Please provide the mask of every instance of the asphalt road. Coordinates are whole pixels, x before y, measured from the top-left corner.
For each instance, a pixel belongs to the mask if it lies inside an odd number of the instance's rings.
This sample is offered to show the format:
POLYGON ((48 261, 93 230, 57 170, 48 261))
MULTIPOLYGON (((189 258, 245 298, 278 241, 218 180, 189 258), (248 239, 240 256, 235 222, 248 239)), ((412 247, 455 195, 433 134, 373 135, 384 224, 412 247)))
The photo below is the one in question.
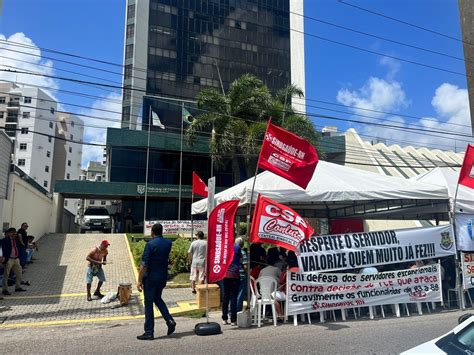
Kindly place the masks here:
MULTIPOLYGON (((166 327, 161 319, 157 320, 154 341, 139 341, 134 337, 142 333, 143 321, 112 322, 90 325, 34 328, 0 329, 0 353, 61 353, 65 354, 104 353, 163 353, 226 354, 230 353, 243 354, 247 353, 272 354, 310 353, 315 354, 395 354, 448 332, 457 324, 457 318, 463 313, 454 311, 419 316, 414 315, 410 317, 340 322, 331 322, 320 324, 294 326, 290 324, 279 325, 275 327, 266 324, 263 328, 240 329, 236 327, 223 326, 223 333, 215 336, 201 337, 195 335, 193 331, 195 324, 201 320, 182 318, 177 318, 177 332, 170 337, 165 337, 166 327)), ((212 318, 218 321, 218 314, 213 314, 212 318)))

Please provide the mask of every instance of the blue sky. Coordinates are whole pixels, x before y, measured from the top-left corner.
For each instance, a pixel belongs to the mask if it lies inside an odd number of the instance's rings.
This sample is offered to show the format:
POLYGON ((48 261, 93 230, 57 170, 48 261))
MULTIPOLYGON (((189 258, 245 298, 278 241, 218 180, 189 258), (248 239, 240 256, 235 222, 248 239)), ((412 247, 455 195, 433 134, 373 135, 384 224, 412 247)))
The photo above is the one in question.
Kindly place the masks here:
MULTIPOLYGON (((466 80, 464 76, 429 69, 333 44, 310 36, 316 35, 392 56, 464 73, 465 69, 463 61, 427 53, 340 29, 305 18, 306 98, 390 112, 390 115, 377 114, 373 122, 392 121, 404 126, 419 125, 470 134, 469 115, 467 108, 466 80), (429 118, 425 122, 399 116, 408 115, 429 118), (458 125, 446 125, 447 120, 458 125)), ((0 23, 0 35, 23 41, 31 40, 36 46, 53 49, 121 64, 123 59, 123 34, 125 10, 125 1, 109 0, 5 0, 0 23)), ((346 6, 335 0, 305 0, 305 15, 354 29, 462 58, 463 50, 460 42, 441 37, 346 6)), ((457 38, 461 38, 457 0, 346 0, 351 3, 438 31, 457 38)), ((47 84, 57 89, 77 91, 105 98, 109 101, 76 97, 57 91, 52 92, 59 101, 115 111, 120 111, 118 92, 60 81, 44 81, 40 84, 47 84)), ((414 133, 406 134, 373 126, 363 126, 328 120, 315 119, 316 126, 337 125, 341 131, 354 126, 368 141, 371 136, 389 139, 389 143, 439 145, 453 145, 453 139, 441 140, 414 133)), ((66 60, 74 59, 52 55, 43 51, 40 57, 21 56, 25 60, 47 65, 35 69, 52 75, 75 76, 58 69, 72 70, 120 83, 120 76, 73 66, 65 63, 47 61, 44 56, 52 56, 66 60)), ((307 111, 359 120, 368 120, 353 114, 375 115, 367 111, 350 109, 309 101, 307 111), (327 111, 322 107, 346 111, 342 113, 327 111)), ((87 129, 85 141, 103 141, 105 129, 87 129)), ((69 110, 81 113, 104 116, 103 112, 64 106, 69 110)), ((80 63, 96 66, 120 73, 120 68, 79 60, 80 63)), ((85 148, 84 160, 92 159, 98 150, 85 148)), ((108 122, 87 120, 87 124, 102 125, 108 122)), ((119 119, 119 114, 107 113, 106 118, 119 119)), ((465 146, 466 142, 458 141, 456 147, 465 146)), ((98 81, 91 77, 83 80, 98 81)), ((23 80, 42 80, 29 78, 23 80)))

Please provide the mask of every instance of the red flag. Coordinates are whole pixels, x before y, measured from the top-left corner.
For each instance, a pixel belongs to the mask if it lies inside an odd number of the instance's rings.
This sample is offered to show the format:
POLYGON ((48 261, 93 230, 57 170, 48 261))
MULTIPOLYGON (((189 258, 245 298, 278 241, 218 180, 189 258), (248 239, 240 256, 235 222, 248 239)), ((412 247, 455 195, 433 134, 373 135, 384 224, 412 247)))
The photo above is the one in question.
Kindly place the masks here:
POLYGON ((462 166, 459 177, 458 184, 463 185, 472 189, 474 189, 474 146, 468 145, 464 158, 462 166))
POLYGON ((220 281, 224 278, 228 268, 232 262, 234 255, 234 218, 237 211, 240 200, 231 200, 222 203, 215 207, 211 212, 208 219, 207 263, 207 275, 209 283, 220 281))
POLYGON ((305 189, 312 177, 319 159, 318 155, 312 144, 288 131, 272 124, 270 118, 267 128, 259 157, 258 166, 263 169, 268 170, 288 180, 305 189))
POLYGON ((192 194, 193 193, 194 193, 203 197, 208 197, 208 188, 207 186, 197 174, 193 171, 192 194))
POLYGON ((259 195, 257 201, 252 222, 250 242, 267 243, 283 247, 290 250, 296 251, 300 243, 306 239, 308 239, 313 235, 314 231, 312 228, 300 215, 290 208, 263 196, 259 195))

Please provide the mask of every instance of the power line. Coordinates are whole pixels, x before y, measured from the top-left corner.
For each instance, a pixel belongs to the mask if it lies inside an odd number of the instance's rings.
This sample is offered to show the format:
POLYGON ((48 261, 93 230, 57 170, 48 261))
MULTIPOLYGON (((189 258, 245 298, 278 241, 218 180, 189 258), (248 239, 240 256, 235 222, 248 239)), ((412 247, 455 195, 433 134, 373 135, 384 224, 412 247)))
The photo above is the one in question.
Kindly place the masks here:
POLYGON ((297 13, 290 11, 292 14, 317 22, 321 23, 338 28, 355 33, 357 33, 365 36, 374 38, 388 42, 394 43, 399 45, 414 49, 437 55, 446 57, 464 62, 466 59, 459 57, 426 48, 409 44, 407 43, 391 39, 377 35, 355 29, 337 24, 314 17, 297 13))
POLYGON ((437 31, 408 22, 397 18, 380 13, 363 7, 346 2, 342 0, 338 0, 339 3, 349 6, 368 13, 394 21, 409 26, 440 36, 453 40, 464 43, 464 44, 473 45, 472 43, 463 40, 437 31))

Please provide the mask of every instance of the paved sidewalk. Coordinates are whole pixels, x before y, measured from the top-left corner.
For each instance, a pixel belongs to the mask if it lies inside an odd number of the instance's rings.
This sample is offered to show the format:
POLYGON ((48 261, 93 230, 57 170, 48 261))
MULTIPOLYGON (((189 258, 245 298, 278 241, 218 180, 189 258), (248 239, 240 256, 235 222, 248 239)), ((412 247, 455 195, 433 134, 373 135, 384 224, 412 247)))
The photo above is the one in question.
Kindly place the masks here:
MULTIPOLYGON (((34 263, 30 265, 24 275, 24 279, 30 282, 32 286, 26 287, 29 292, 17 293, 12 292, 12 296, 6 296, 0 304, 11 308, 5 311, 0 311, 0 328, 17 326, 59 324, 69 322, 74 323, 112 319, 129 319, 143 317, 143 308, 141 299, 136 289, 136 279, 125 236, 121 234, 52 234, 42 238, 39 245, 40 250, 35 256, 34 263), (98 300, 86 301, 85 279, 86 257, 89 251, 103 239, 107 239, 110 243, 108 261, 111 262, 104 267, 107 281, 101 289, 104 294, 110 291, 116 292, 119 282, 131 282, 133 286, 133 292, 131 302, 127 307, 111 308, 119 302, 103 304, 98 300)), ((163 297, 174 314, 196 308, 190 289, 165 289, 163 297)), ((97 281, 95 277, 92 287, 94 291, 97 281)))

